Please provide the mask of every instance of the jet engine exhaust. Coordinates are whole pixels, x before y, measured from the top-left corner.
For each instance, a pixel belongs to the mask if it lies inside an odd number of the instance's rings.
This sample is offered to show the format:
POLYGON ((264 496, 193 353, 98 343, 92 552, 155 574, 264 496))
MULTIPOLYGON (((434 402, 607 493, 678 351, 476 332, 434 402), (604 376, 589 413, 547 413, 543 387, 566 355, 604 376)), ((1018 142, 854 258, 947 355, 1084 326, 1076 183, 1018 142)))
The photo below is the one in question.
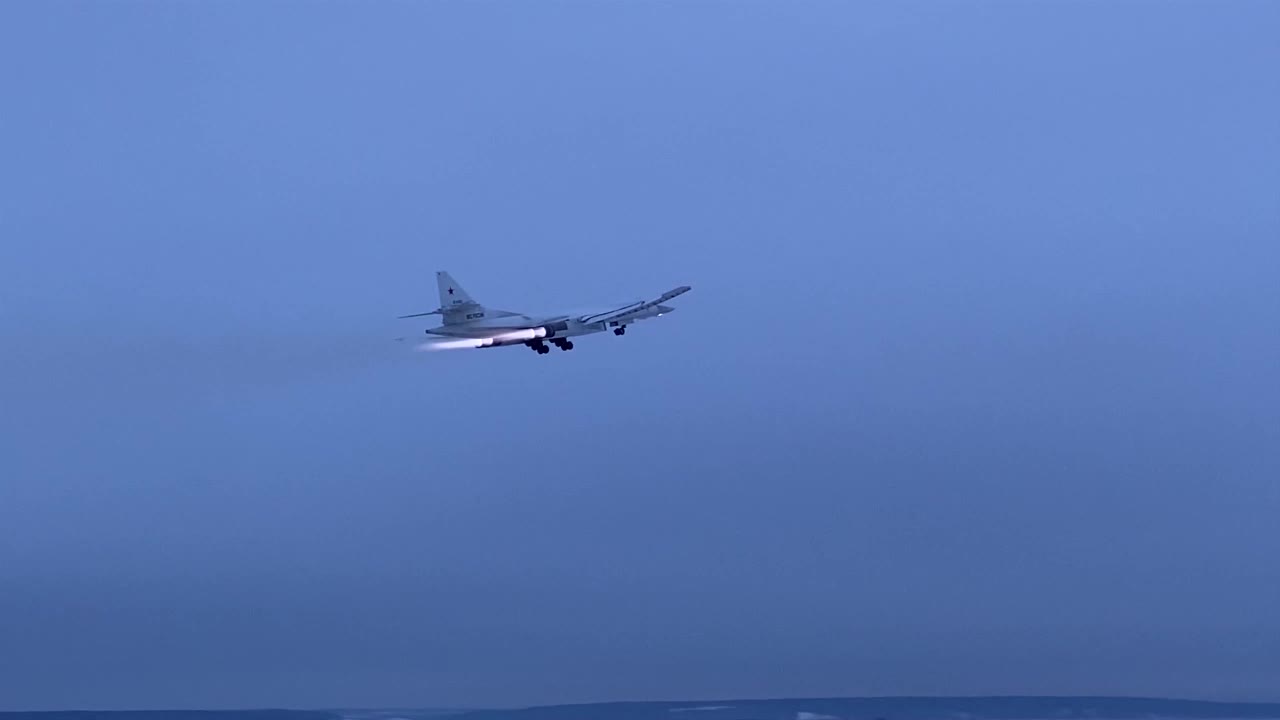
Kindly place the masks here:
POLYGON ((540 339, 547 336, 546 328, 540 328, 523 329, 502 333, 489 337, 430 340, 417 346, 417 350, 430 352, 463 349, 474 349, 498 346, 515 342, 524 342, 530 340, 540 339))

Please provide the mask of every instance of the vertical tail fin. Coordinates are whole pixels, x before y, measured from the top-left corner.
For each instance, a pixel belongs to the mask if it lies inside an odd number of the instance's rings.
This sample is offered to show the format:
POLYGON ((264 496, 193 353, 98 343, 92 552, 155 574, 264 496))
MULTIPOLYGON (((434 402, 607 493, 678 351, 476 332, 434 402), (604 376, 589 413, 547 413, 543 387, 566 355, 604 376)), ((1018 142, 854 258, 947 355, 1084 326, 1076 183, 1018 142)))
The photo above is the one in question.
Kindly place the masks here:
POLYGON ((448 272, 438 271, 437 279, 440 302, 440 311, 443 316, 443 324, 448 325, 463 323, 485 317, 485 309, 470 296, 456 281, 448 272))
POLYGON ((436 272, 440 303, 440 307, 434 311, 397 316, 402 319, 422 317, 432 315, 442 315, 444 325, 459 324, 486 317, 486 310, 480 305, 445 271, 436 272))
POLYGON ((456 281, 448 272, 441 271, 436 273, 440 300, 440 308, 447 311, 452 307, 459 306, 476 305, 475 301, 471 297, 456 281))

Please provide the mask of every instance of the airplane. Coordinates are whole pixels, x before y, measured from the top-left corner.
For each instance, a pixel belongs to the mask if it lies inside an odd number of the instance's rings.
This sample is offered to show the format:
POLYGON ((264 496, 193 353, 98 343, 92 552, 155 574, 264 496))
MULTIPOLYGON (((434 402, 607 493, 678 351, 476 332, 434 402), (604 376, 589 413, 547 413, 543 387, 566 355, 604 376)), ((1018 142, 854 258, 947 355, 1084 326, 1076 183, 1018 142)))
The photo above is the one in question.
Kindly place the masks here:
POLYGON ((571 338, 612 330, 617 337, 625 335, 627 326, 637 321, 661 316, 675 309, 663 304, 690 290, 690 286, 681 286, 650 300, 643 300, 591 310, 541 316, 534 316, 488 308, 475 301, 448 272, 436 272, 440 303, 440 307, 434 311, 398 316, 402 319, 442 315, 442 325, 424 331, 433 340, 422 347, 426 349, 484 348, 523 344, 541 355, 549 353, 548 342, 566 352, 575 348, 571 338))

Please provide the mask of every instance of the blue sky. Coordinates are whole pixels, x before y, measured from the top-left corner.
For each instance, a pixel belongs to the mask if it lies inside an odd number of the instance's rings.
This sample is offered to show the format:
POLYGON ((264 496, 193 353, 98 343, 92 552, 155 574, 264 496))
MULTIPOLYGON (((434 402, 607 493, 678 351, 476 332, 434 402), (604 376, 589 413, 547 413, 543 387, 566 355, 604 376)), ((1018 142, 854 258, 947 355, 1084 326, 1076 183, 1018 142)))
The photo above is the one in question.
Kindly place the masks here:
POLYGON ((1280 668, 1280 488, 1280 288, 1280 7, 1271 2, 769 2, 7 3, 0 7, 0 698, 3 709, 291 706, 500 705, 614 699, 863 694, 1108 693, 1274 699, 1280 668), (674 315, 543 358, 523 350, 419 355, 390 340, 425 327, 393 316, 435 307, 434 270, 447 268, 482 302, 517 310, 546 310, 695 286, 674 315))

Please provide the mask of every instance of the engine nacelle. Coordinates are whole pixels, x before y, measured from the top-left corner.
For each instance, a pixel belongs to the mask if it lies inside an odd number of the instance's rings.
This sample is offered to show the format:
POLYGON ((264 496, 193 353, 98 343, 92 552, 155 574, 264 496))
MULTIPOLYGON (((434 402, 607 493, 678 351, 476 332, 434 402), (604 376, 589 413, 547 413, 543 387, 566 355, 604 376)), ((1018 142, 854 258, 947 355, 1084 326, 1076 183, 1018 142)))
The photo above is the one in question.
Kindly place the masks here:
POLYGON ((544 337, 548 338, 555 337, 558 333, 562 333, 568 331, 568 323, 564 321, 560 321, 542 326, 542 330, 545 331, 544 337))

